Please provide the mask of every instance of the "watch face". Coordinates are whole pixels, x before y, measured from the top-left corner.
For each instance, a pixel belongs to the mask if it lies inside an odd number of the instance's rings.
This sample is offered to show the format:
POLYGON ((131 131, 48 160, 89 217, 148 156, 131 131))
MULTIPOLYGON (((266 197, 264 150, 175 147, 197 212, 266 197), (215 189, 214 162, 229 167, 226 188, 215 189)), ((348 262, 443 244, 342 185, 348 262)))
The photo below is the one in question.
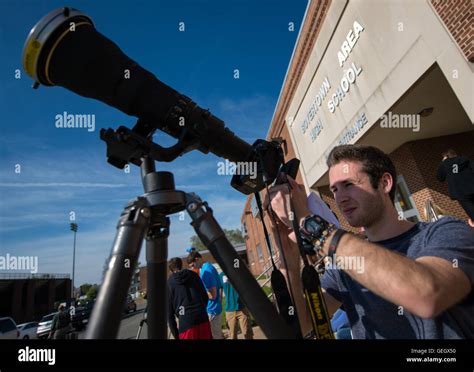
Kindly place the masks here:
POLYGON ((320 218, 314 217, 316 218, 309 218, 309 219, 305 221, 305 223, 304 227, 306 231, 315 237, 320 237, 327 226, 325 226, 326 224, 320 218))

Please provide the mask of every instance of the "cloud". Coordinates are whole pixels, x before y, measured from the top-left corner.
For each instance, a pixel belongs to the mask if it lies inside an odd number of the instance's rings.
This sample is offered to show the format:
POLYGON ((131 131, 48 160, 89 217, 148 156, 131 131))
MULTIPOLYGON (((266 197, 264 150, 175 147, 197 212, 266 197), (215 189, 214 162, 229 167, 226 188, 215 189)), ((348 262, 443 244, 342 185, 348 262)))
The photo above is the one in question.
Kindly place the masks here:
POLYGON ((13 187, 28 188, 51 187, 67 187, 90 188, 111 188, 130 187, 130 185, 124 184, 118 184, 96 183, 79 182, 77 183, 72 182, 58 183, 51 182, 49 183, 42 183, 38 182, 34 183, 10 183, 0 182, 0 187, 13 187))

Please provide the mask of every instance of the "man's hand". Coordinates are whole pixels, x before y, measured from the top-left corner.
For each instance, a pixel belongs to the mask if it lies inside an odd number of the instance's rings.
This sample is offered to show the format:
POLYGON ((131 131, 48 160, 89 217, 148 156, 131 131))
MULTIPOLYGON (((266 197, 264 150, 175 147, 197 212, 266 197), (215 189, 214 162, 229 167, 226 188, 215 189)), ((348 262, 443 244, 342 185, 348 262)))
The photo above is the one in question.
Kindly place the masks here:
POLYGON ((287 176, 289 183, 274 186, 269 189, 269 195, 265 196, 264 208, 268 209, 270 206, 275 215, 287 228, 292 229, 292 220, 295 218, 301 219, 310 214, 307 204, 307 199, 306 192, 303 186, 298 184, 289 176, 287 176), (294 210, 291 210, 290 199, 294 210), (290 195, 289 187, 292 190, 290 195))
POLYGON ((208 290, 207 294, 208 292, 208 298, 211 300, 215 300, 217 296, 217 294, 216 287, 212 287, 208 290))

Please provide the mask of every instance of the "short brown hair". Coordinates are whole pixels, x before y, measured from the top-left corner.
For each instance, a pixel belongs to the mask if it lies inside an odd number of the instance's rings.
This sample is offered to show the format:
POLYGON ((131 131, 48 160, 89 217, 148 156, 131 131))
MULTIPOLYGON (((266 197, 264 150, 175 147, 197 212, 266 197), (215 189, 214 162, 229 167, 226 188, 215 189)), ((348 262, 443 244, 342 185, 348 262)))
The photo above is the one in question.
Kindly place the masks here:
POLYGON ((388 173, 392 176, 393 184, 389 194, 390 198, 393 204, 395 198, 397 177, 396 168, 388 155, 378 148, 372 146, 353 144, 355 145, 342 145, 334 147, 329 154, 327 161, 327 165, 329 168, 339 163, 344 160, 357 161, 362 162, 362 171, 368 174, 372 187, 376 190, 383 174, 388 173))
POLYGON ((178 271, 182 269, 182 265, 183 265, 181 258, 175 257, 169 260, 169 270, 175 272, 173 271, 178 271))
POLYGON ((442 158, 446 157, 450 158, 452 157, 456 157, 458 156, 456 152, 452 149, 450 149, 452 148, 448 149, 442 153, 442 158))
POLYGON ((187 263, 190 264, 195 262, 197 258, 202 258, 201 254, 200 253, 196 251, 192 251, 187 257, 187 263))

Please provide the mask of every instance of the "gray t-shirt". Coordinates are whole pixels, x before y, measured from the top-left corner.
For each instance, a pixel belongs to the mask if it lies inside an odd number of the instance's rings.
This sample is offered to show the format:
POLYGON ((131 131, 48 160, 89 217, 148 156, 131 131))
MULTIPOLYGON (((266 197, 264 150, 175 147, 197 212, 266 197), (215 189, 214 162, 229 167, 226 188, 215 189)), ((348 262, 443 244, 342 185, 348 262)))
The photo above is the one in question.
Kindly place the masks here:
POLYGON ((360 339, 437 339, 474 338, 474 229, 470 227, 464 222, 451 217, 445 217, 433 223, 418 222, 415 226, 405 233, 393 238, 375 243, 413 259, 425 256, 431 256, 443 258, 458 266, 469 278, 471 285, 471 292, 463 301, 452 307, 434 319, 423 319, 404 310, 402 315, 398 305, 389 302, 365 288, 340 269, 328 269, 322 277, 322 286, 331 295, 343 304, 349 320, 354 338, 360 339))

